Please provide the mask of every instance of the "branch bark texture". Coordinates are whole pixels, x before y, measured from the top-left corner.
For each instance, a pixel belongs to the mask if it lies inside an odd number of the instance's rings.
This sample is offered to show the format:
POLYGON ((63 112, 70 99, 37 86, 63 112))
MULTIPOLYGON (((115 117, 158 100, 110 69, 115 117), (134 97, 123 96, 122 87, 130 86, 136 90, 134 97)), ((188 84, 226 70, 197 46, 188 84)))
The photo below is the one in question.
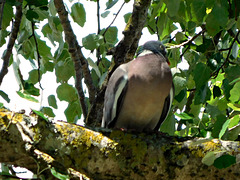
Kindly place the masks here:
POLYGON ((108 131, 100 129, 94 131, 83 127, 63 122, 51 123, 35 115, 28 116, 15 113, 2 109, 0 112, 0 162, 26 167, 34 172, 38 172, 37 167, 55 168, 59 172, 68 174, 73 170, 84 174, 92 179, 154 179, 219 179, 238 179, 240 164, 236 164, 224 169, 217 169, 213 166, 206 166, 201 161, 207 152, 213 151, 221 155, 224 153, 234 155, 239 159, 240 152, 239 147, 239 142, 221 141, 216 139, 212 140, 202 139, 193 139, 164 136, 158 133, 147 134, 143 133, 128 133, 120 131, 108 131))
POLYGON ((95 87, 94 87, 90 72, 87 61, 86 60, 82 53, 81 49, 78 43, 75 35, 72 29, 70 22, 68 18, 68 14, 65 8, 64 4, 62 0, 54 0, 54 3, 57 11, 59 15, 60 20, 64 30, 65 35, 65 39, 69 47, 69 52, 74 62, 76 77, 76 88, 78 92, 80 100, 80 103, 82 107, 84 117, 86 118, 87 116, 87 106, 85 102, 85 96, 83 91, 82 82, 82 73, 84 76, 85 83, 88 88, 89 94, 89 99, 91 104, 94 100, 95 96, 95 87))
POLYGON ((4 77, 8 72, 9 61, 12 54, 12 49, 15 43, 21 22, 22 16, 22 0, 19 0, 19 1, 21 4, 17 6, 16 7, 15 20, 12 27, 11 34, 9 38, 9 39, 6 51, 2 56, 3 62, 2 68, 0 72, 0 84, 1 86, 4 77))
MULTIPOLYGON (((123 38, 118 44, 111 52, 113 56, 115 64, 114 66, 109 73, 107 80, 108 79, 109 79, 113 71, 121 64, 128 61, 132 60, 134 56, 138 46, 138 43, 142 33, 142 29, 144 28, 146 22, 147 16, 147 11, 151 3, 151 0, 141 0, 139 1, 135 0, 133 6, 133 11, 131 16, 123 32, 124 37, 123 38)), ((106 86, 106 82, 102 87, 97 93, 97 95, 94 103, 88 115, 87 119, 86 124, 90 126, 99 126, 101 122, 102 116, 102 111, 103 107, 104 97, 106 86)))

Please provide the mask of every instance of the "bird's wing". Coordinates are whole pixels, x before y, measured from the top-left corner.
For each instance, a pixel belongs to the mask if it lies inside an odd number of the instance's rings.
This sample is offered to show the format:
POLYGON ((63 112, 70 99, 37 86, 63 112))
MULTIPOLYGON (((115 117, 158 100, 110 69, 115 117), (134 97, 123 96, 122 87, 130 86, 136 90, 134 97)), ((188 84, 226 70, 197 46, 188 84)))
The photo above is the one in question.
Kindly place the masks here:
POLYGON ((157 125, 154 129, 156 131, 158 131, 160 127, 163 122, 167 117, 171 108, 172 103, 174 96, 175 92, 174 85, 172 82, 172 87, 171 87, 169 95, 166 97, 163 108, 161 116, 159 121, 157 125))
POLYGON ((105 94, 104 108, 103 112, 102 127, 106 127, 111 128, 114 126, 115 122, 116 119, 120 111, 127 87, 128 77, 127 72, 127 68, 126 64, 123 64, 116 69, 110 78, 105 94))

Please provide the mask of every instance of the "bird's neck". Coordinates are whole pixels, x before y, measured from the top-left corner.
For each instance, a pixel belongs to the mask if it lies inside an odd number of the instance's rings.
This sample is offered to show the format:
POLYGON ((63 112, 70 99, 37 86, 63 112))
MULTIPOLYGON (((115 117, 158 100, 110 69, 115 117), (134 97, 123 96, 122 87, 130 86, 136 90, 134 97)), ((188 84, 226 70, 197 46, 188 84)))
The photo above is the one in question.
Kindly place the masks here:
POLYGON ((137 56, 140 57, 138 56, 143 56, 148 54, 152 54, 153 52, 149 50, 144 50, 137 56))

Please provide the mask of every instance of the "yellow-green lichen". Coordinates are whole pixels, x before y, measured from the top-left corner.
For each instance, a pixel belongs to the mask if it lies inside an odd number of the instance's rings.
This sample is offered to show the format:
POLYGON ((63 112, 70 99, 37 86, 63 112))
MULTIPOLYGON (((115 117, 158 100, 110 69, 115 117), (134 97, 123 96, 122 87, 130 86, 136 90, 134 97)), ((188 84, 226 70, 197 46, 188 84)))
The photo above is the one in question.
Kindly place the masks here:
POLYGON ((197 157, 201 157, 201 158, 205 156, 207 152, 219 150, 221 149, 221 145, 218 140, 216 143, 214 140, 210 140, 202 143, 201 144, 202 148, 201 148, 198 146, 193 144, 192 146, 189 146, 190 151, 191 149, 192 154, 196 156, 197 157))

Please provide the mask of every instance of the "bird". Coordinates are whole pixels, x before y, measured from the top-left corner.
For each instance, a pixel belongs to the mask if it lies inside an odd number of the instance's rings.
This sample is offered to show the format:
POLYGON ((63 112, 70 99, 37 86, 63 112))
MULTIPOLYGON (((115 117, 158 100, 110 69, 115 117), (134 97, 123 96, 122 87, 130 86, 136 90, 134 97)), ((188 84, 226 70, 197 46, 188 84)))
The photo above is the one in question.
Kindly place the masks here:
POLYGON ((126 131, 131 130, 140 132, 151 131, 158 131, 161 125, 168 115, 170 110, 174 95, 174 90, 173 79, 165 46, 159 41, 148 41, 140 47, 135 59, 127 63, 120 65, 112 74, 110 78, 105 92, 102 122, 101 126, 105 128, 114 129, 118 129, 126 131))

